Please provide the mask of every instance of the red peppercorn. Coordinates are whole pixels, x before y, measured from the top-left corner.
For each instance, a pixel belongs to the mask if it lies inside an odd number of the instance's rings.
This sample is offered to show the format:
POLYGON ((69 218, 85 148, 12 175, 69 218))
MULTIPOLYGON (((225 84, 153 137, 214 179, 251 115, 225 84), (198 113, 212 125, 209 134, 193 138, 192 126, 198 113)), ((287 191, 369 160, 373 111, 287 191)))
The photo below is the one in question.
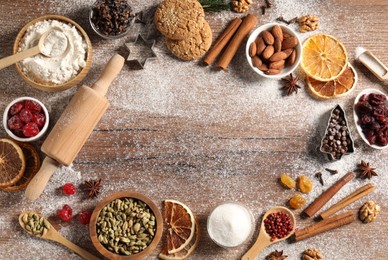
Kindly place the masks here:
POLYGON ((291 220, 289 215, 285 213, 281 212, 276 212, 278 213, 273 213, 267 216, 268 217, 264 220, 266 232, 270 235, 271 239, 271 241, 273 241, 277 238, 283 238, 287 236, 293 229, 293 225, 291 224, 291 220))

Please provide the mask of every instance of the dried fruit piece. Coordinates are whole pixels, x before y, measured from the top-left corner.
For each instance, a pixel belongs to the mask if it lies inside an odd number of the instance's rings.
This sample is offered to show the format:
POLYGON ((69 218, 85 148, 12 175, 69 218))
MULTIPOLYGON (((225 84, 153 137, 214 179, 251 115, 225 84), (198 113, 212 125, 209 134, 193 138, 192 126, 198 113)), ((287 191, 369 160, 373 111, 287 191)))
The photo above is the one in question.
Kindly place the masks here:
POLYGON ((63 185, 62 189, 64 194, 68 195, 72 195, 75 194, 76 190, 76 187, 71 183, 67 183, 63 185))
POLYGON ((195 231, 195 220, 193 214, 189 208, 181 202, 174 200, 165 200, 164 203, 163 213, 164 219, 167 225, 167 252, 170 254, 176 253, 184 249, 190 242, 194 235, 195 231))
POLYGON ((15 184, 11 186, 0 188, 7 191, 12 192, 18 191, 26 188, 30 181, 35 175, 38 171, 40 167, 40 158, 38 153, 36 149, 31 144, 23 142, 18 142, 18 144, 22 150, 25 158, 26 165, 24 173, 20 180, 15 184))
POLYGON ((302 195, 298 194, 294 195, 289 201, 289 205, 294 209, 299 209, 303 207, 306 202, 306 200, 302 195))
POLYGON ((161 259, 168 260, 182 260, 187 259, 188 256, 191 255, 196 248, 198 244, 200 237, 200 228, 199 223, 197 218, 195 218, 195 232, 193 237, 188 245, 178 252, 172 254, 168 254, 167 249, 168 248, 164 247, 159 255, 160 260, 161 259))
POLYGON ((84 210, 86 211, 81 211, 77 216, 78 219, 81 224, 85 225, 89 224, 92 213, 90 211, 84 210))
POLYGON ((289 176, 284 174, 280 176, 280 181, 283 186, 289 189, 291 189, 295 188, 296 184, 296 182, 289 176))
POLYGON ((68 221, 71 220, 72 216, 72 209, 69 205, 65 204, 62 209, 57 211, 57 213, 58 217, 64 221, 68 221))
POLYGON ((0 187, 5 187, 10 186, 18 182, 22 177, 26 166, 25 157, 22 150, 19 145, 15 142, 9 139, 4 138, 0 140, 0 187))
POLYGON ((310 179, 306 176, 303 176, 303 175, 298 178, 298 186, 299 190, 303 193, 308 193, 312 190, 313 186, 313 185, 310 179))

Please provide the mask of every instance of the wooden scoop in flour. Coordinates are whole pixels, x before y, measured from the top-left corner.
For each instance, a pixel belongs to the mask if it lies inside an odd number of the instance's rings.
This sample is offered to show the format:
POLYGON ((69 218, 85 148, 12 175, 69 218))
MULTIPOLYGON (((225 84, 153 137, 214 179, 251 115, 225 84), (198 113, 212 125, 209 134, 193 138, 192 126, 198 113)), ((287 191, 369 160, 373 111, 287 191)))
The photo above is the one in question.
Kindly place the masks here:
POLYGON ((109 105, 108 100, 104 97, 111 83, 122 69, 124 62, 124 58, 119 55, 114 55, 102 71, 101 75, 91 88, 83 86, 78 90, 68 105, 52 130, 46 139, 42 146, 42 150, 47 156, 43 161, 42 165, 39 171, 31 181, 28 186, 25 193, 26 198, 31 201, 36 200, 43 191, 49 179, 54 172, 60 165, 69 166, 73 161, 97 124, 109 105))

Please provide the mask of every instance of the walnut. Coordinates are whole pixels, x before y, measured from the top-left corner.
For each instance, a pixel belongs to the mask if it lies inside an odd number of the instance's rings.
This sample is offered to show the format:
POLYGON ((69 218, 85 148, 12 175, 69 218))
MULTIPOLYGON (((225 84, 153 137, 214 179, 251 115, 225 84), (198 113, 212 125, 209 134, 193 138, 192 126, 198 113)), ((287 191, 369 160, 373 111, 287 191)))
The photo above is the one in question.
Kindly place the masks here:
POLYGON ((318 17, 314 15, 308 15, 298 18, 298 22, 300 26, 299 31, 302 32, 314 31, 314 30, 318 29, 319 21, 318 17))
POLYGON ((304 251, 302 256, 302 260, 316 260, 323 259, 323 256, 318 250, 314 249, 308 249, 304 251))
POLYGON ((380 211, 380 206, 379 206, 372 201, 368 201, 362 206, 359 212, 359 219, 365 223, 369 223, 375 220, 377 216, 380 211))
POLYGON ((243 13, 248 11, 249 7, 249 6, 252 2, 252 0, 235 0, 231 1, 232 10, 239 13, 243 13))

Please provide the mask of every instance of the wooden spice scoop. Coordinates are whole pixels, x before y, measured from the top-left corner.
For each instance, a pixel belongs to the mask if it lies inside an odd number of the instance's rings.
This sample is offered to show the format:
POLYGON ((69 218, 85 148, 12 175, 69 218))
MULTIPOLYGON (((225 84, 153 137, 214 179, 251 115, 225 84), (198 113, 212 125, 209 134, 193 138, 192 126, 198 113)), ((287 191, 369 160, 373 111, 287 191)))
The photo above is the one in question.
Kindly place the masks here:
POLYGON ((296 220, 294 215, 290 210, 286 208, 281 206, 276 206, 278 207, 274 207, 267 211, 263 217, 260 228, 259 233, 259 235, 256 241, 252 247, 242 256, 241 260, 252 260, 256 259, 256 256, 266 247, 274 243, 276 243, 286 239, 293 235, 296 225, 296 220), (290 216, 293 226, 293 231, 289 233, 286 237, 272 241, 270 235, 266 232, 265 228, 264 221, 267 217, 269 215, 273 213, 277 213, 278 212, 282 212, 287 214, 290 216))
MULTIPOLYGON (((85 259, 92 260, 96 260, 101 259, 93 255, 84 249, 76 245, 65 238, 51 225, 51 227, 47 229, 47 233, 43 233, 42 235, 36 235, 32 232, 26 229, 25 225, 22 219, 25 214, 34 213, 30 211, 25 211, 19 215, 19 223, 22 228, 28 233, 32 236, 33 236, 57 242, 65 246, 69 249, 76 253, 80 256, 85 259)), ((41 217, 38 213, 35 213, 35 214, 41 217)))
POLYGON ((108 100, 104 97, 111 83, 122 69, 124 62, 124 58, 119 55, 114 55, 102 71, 101 75, 91 88, 82 85, 72 99, 48 136, 42 146, 42 150, 47 156, 43 161, 41 168, 29 184, 26 190, 25 195, 28 200, 33 201, 37 199, 43 191, 49 179, 60 164, 69 166, 73 161, 97 124, 109 105, 108 100))

